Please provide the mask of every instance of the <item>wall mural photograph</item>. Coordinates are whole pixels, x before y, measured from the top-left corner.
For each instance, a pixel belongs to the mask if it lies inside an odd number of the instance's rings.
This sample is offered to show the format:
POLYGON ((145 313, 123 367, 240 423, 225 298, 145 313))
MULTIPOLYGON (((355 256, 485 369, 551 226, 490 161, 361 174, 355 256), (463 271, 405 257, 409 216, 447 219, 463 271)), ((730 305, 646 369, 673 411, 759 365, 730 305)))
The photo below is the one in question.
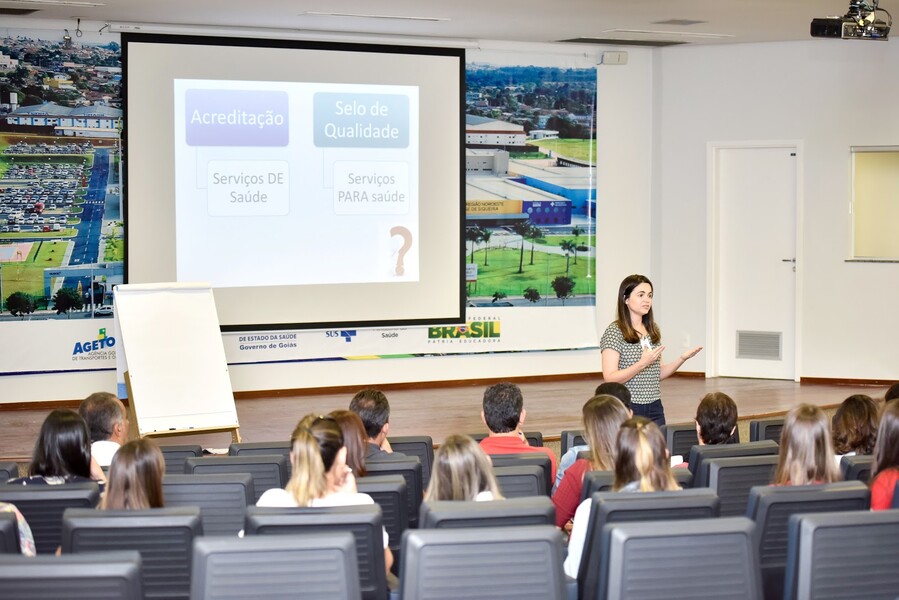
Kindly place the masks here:
POLYGON ((23 320, 111 318, 112 286, 123 281, 124 248, 120 177, 121 147, 121 69, 119 44, 108 36, 78 37, 34 30, 8 30, 0 42, 0 320, 23 320))

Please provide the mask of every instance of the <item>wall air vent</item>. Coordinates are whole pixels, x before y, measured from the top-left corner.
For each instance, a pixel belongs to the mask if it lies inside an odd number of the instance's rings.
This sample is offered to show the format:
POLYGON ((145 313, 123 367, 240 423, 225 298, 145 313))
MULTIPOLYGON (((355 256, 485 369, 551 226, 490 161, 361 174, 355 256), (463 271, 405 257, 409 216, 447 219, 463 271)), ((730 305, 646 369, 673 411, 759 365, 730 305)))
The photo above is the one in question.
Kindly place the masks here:
POLYGON ((737 331, 736 359, 782 360, 782 332, 737 331))

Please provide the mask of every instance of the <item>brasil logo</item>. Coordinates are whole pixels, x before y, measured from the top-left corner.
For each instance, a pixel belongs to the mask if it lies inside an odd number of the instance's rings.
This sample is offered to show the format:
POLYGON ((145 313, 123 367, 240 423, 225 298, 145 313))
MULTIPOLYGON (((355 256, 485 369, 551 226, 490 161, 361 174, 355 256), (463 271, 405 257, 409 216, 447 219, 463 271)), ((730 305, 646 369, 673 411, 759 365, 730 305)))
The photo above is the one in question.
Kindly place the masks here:
POLYGON ((428 327, 428 339, 447 339, 470 338, 500 338, 500 321, 474 321, 461 326, 439 327, 428 327))
POLYGON ((107 336, 106 332, 106 328, 99 328, 97 339, 84 341, 83 342, 77 341, 75 343, 72 355, 75 356, 89 352, 111 348, 115 346, 116 341, 114 337, 107 336))

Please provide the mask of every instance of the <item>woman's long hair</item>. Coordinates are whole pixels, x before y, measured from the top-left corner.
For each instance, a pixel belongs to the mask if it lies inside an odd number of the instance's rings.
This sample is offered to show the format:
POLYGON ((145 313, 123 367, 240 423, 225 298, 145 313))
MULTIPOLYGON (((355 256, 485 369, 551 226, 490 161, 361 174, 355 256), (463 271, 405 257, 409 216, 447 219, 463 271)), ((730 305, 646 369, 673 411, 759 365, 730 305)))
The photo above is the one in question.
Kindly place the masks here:
POLYGON ((347 449, 346 464, 352 469, 356 476, 362 477, 368 473, 365 464, 365 458, 367 446, 365 427, 359 415, 352 411, 344 409, 339 409, 331 412, 328 416, 334 419, 340 428, 342 433, 344 444, 347 449))
POLYGON ((780 439, 780 452, 773 483, 779 485, 805 485, 817 483, 830 483, 841 479, 835 461, 835 455, 831 441, 830 423, 824 413, 817 405, 801 404, 789 411, 786 416, 780 439))
POLYGON ((430 482, 425 495, 425 501, 452 500, 473 501, 480 492, 490 491, 495 499, 502 499, 493 472, 492 463, 476 441, 465 435, 450 435, 436 451, 430 482))
POLYGON ((873 399, 866 395, 858 394, 847 397, 836 411, 832 419, 832 428, 834 448, 835 453, 840 455, 852 452, 861 455, 871 455, 876 444, 879 416, 879 409, 873 399))
POLYGON ((639 482, 639 491, 644 492, 672 490, 680 489, 671 471, 670 460, 664 437, 656 424, 644 417, 637 416, 626 420, 621 426, 617 439, 618 453, 615 464, 615 478, 612 490, 617 491, 634 481, 639 482))
POLYGON ((334 418, 310 414, 301 419, 291 437, 291 445, 292 475, 285 488, 299 506, 308 506, 312 500, 325 496, 328 490, 326 473, 330 470, 340 449, 344 447, 343 434, 334 418))
POLYGON ((164 507, 162 480, 165 470, 165 460, 159 448, 151 439, 139 439, 127 443, 117 450, 112 459, 110 466, 106 491, 100 507, 104 510, 138 510, 164 507))
MULTIPOLYGON (((634 328, 631 322, 630 312, 626 302, 635 288, 642 283, 646 283, 653 289, 651 281, 643 275, 636 274, 626 277, 620 284, 617 302, 617 322, 622 333, 624 340, 629 343, 639 343, 640 336, 634 328)), ((642 318, 643 324, 653 344, 659 344, 661 340, 660 330, 654 320, 652 307, 642 318)))
POLYGON ((29 475, 35 476, 54 477, 80 476, 86 478, 91 478, 91 455, 89 431, 85 421, 77 412, 66 409, 57 409, 48 414, 42 425, 35 444, 32 461, 29 466, 29 475))
POLYGON ((871 477, 872 481, 882 471, 893 468, 899 468, 899 399, 894 399, 885 404, 878 429, 877 440, 873 454, 873 463, 871 477))
POLYGON ((610 471, 614 470, 617 453, 617 437, 621 424, 628 419, 628 413, 621 401, 610 395, 597 395, 586 402, 582 410, 586 439, 590 447, 590 454, 591 470, 610 471))

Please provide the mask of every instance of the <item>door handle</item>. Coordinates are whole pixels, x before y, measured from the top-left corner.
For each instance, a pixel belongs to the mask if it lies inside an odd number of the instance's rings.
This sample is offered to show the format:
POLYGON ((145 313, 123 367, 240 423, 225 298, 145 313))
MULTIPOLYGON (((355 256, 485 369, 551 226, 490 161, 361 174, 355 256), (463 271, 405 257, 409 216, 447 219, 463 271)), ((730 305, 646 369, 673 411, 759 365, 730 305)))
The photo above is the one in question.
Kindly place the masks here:
POLYGON ((795 263, 797 259, 793 258, 789 258, 791 259, 782 259, 782 262, 791 263, 795 263))

